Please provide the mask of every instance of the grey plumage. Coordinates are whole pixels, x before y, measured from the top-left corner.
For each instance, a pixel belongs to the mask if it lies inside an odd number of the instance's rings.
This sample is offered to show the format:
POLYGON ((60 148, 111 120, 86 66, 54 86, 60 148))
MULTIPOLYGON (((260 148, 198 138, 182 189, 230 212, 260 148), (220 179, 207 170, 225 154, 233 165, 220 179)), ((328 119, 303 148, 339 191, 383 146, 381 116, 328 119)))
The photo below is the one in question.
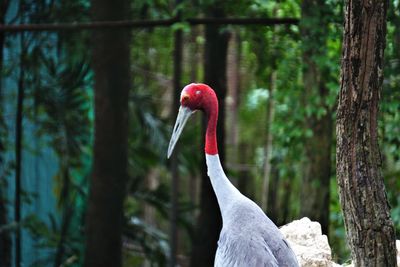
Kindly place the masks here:
POLYGON ((215 267, 232 266, 266 266, 298 266, 296 258, 283 236, 278 229, 262 211, 256 204, 248 199, 244 199, 237 202, 230 212, 232 216, 230 220, 224 224, 218 243, 218 248, 215 263, 215 267))
POLYGON ((218 155, 206 155, 208 171, 209 176, 218 200, 223 220, 223 227, 221 231, 214 266, 219 267, 272 267, 276 266, 283 267, 290 267, 299 266, 295 255, 287 242, 279 230, 275 225, 265 214, 258 205, 240 193, 229 181, 224 172, 220 163, 218 155))

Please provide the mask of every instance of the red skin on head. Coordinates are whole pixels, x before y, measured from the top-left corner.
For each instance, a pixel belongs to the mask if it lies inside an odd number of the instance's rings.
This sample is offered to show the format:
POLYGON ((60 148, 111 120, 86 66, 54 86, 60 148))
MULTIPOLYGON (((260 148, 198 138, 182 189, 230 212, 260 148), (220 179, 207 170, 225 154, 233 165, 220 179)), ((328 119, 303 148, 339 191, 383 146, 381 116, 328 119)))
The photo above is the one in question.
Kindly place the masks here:
POLYGON ((218 154, 218 151, 216 137, 216 130, 218 115, 218 100, 216 95, 213 89, 205 84, 197 83, 193 83, 184 87, 181 94, 181 105, 189 108, 194 111, 195 110, 200 110, 204 111, 208 119, 206 135, 205 149, 205 153, 210 155, 214 155, 218 154))

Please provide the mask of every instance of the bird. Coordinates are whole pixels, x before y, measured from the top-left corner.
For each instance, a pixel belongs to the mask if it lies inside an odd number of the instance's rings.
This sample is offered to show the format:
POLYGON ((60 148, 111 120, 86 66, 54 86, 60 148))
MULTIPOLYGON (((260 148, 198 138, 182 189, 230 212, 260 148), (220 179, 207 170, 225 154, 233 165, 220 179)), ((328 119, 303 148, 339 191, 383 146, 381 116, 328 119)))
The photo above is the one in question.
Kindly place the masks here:
POLYGON ((271 221, 257 204, 242 194, 228 179, 224 171, 219 158, 217 141, 218 100, 214 90, 208 85, 201 83, 190 83, 183 88, 180 97, 180 106, 168 148, 167 159, 170 157, 187 121, 194 112, 199 111, 204 112, 207 118, 207 127, 205 135, 205 152, 207 171, 221 211, 222 219, 222 229, 219 236, 218 245, 214 261, 214 267, 295 267, 299 265, 295 254, 276 225, 271 221))

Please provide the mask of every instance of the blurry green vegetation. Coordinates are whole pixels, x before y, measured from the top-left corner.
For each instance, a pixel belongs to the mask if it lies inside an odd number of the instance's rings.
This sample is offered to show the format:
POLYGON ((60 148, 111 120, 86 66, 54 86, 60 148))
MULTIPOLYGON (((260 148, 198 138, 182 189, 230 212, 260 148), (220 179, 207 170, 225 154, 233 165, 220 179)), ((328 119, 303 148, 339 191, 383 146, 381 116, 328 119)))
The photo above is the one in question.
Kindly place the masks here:
MULTIPOLYGON (((52 180, 58 213, 49 215, 48 221, 31 214, 23 218, 22 226, 37 240, 37 246, 51 250, 48 258, 36 259, 34 266, 42 266, 55 262, 58 254, 64 266, 81 266, 84 247, 84 221, 91 162, 93 126, 93 108, 92 75, 90 67, 90 32, 66 32, 61 34, 43 33, 27 33, 26 84, 27 89, 25 115, 37 125, 31 136, 44 136, 47 143, 54 149, 59 161, 59 170, 52 180)), ((131 47, 133 87, 130 93, 129 171, 130 177, 125 207, 124 256, 126 266, 138 266, 148 261, 154 266, 165 266, 169 253, 168 237, 170 198, 170 177, 166 155, 167 143, 176 111, 172 109, 172 70, 173 30, 184 28, 183 84, 202 81, 203 27, 180 24, 170 28, 133 29, 131 47)), ((302 61, 301 54, 302 38, 297 25, 268 27, 258 26, 225 26, 226 30, 237 35, 239 60, 238 129, 239 134, 238 147, 245 147, 246 154, 242 151, 251 179, 245 181, 253 191, 253 198, 260 203, 267 113, 267 101, 270 95, 269 77, 274 70, 277 77, 274 95, 275 115, 270 127, 273 137, 272 161, 280 181, 274 201, 280 212, 279 223, 286 223, 298 217, 300 205, 299 199, 304 152, 304 140, 313 134, 303 124, 304 118, 311 114, 323 115, 324 110, 319 110, 319 97, 304 100, 312 105, 303 106, 302 61), (286 190, 291 188, 289 197, 286 190)), ((379 125, 384 175, 396 230, 400 232, 400 81, 400 18, 398 1, 391 1, 386 49, 384 89, 382 93, 379 125)), ((180 260, 185 263, 190 252, 190 244, 199 196, 198 184, 200 167, 204 164, 201 143, 201 120, 198 114, 180 139, 181 149, 179 157, 182 176, 180 188, 180 260)), ((327 29, 315 28, 328 36, 324 56, 317 59, 319 63, 329 73, 327 106, 334 107, 339 86, 342 25, 342 1, 330 0, 331 13, 327 29)), ((88 21, 90 2, 85 0, 36 2, 30 8, 22 11, 27 21, 32 23, 53 22, 88 21)), ((228 16, 253 17, 301 17, 300 1, 273 1, 247 0, 225 5, 228 16)), ((345 262, 349 259, 335 177, 332 172, 330 208, 330 241, 336 261, 345 262)), ((154 0, 150 1, 132 1, 132 19, 169 18, 176 13, 171 1, 154 0)), ((186 17, 205 16, 203 9, 215 1, 208 0, 192 3, 186 0, 178 7, 186 17)), ((227 170, 234 182, 239 184, 238 154, 227 145, 227 170)), ((6 184, 11 164, 0 169, 0 185, 6 184)), ((30 201, 25 200, 24 206, 34 202, 36 192, 25 188, 30 201)), ((13 232, 13 225, 0 225, 0 229, 13 232)), ((6 67, 1 75, 13 80, 6 67)), ((10 36, 5 48, 9 50, 14 36, 10 36)), ((0 153, 11 151, 13 147, 5 146, 0 153)), ((227 126, 227 137, 231 134, 227 126)), ((2 126, 0 132, 7 130, 2 126)), ((333 159, 336 152, 332 149, 333 159)))

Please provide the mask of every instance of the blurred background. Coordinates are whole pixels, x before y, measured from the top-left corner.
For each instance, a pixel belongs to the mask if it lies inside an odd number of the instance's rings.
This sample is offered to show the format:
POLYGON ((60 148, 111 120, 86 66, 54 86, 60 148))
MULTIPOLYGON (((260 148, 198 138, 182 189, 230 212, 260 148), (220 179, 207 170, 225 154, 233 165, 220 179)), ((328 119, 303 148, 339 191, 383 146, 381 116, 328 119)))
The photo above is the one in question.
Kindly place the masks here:
MULTIPOLYGON (((215 244, 220 228, 220 215, 205 171, 202 116, 199 111, 186 127, 172 159, 166 160, 167 147, 177 111, 177 100, 182 87, 191 82, 205 82, 214 87, 220 99, 219 146, 226 172, 241 192, 258 203, 273 221, 279 226, 304 216, 320 222, 324 233, 328 235, 336 262, 347 262, 350 258, 346 243, 335 175, 335 114, 339 87, 343 10, 343 2, 334 0, 270 0, 217 1, 125 0, 126 11, 107 20, 131 20, 143 23, 126 25, 129 63, 127 165, 127 178, 124 182, 122 244, 124 266, 201 266, 201 259, 212 257, 214 252, 206 244, 215 244), (148 21, 158 21, 152 26, 148 21)), ((92 46, 101 45, 93 35, 106 31, 106 27, 93 29, 79 24, 103 19, 89 0, 3 0, 0 5, 0 23, 8 25, 65 23, 69 25, 55 30, 0 29, 0 266, 82 266, 84 262, 89 183, 92 174, 95 113, 95 72, 98 53, 92 53, 92 46)), ((395 227, 400 232, 400 21, 399 1, 389 2, 383 90, 381 94, 379 125, 380 145, 383 162, 382 168, 395 227)), ((109 189, 110 198, 118 194, 109 189)), ((96 131, 108 131, 97 127, 96 131)))

